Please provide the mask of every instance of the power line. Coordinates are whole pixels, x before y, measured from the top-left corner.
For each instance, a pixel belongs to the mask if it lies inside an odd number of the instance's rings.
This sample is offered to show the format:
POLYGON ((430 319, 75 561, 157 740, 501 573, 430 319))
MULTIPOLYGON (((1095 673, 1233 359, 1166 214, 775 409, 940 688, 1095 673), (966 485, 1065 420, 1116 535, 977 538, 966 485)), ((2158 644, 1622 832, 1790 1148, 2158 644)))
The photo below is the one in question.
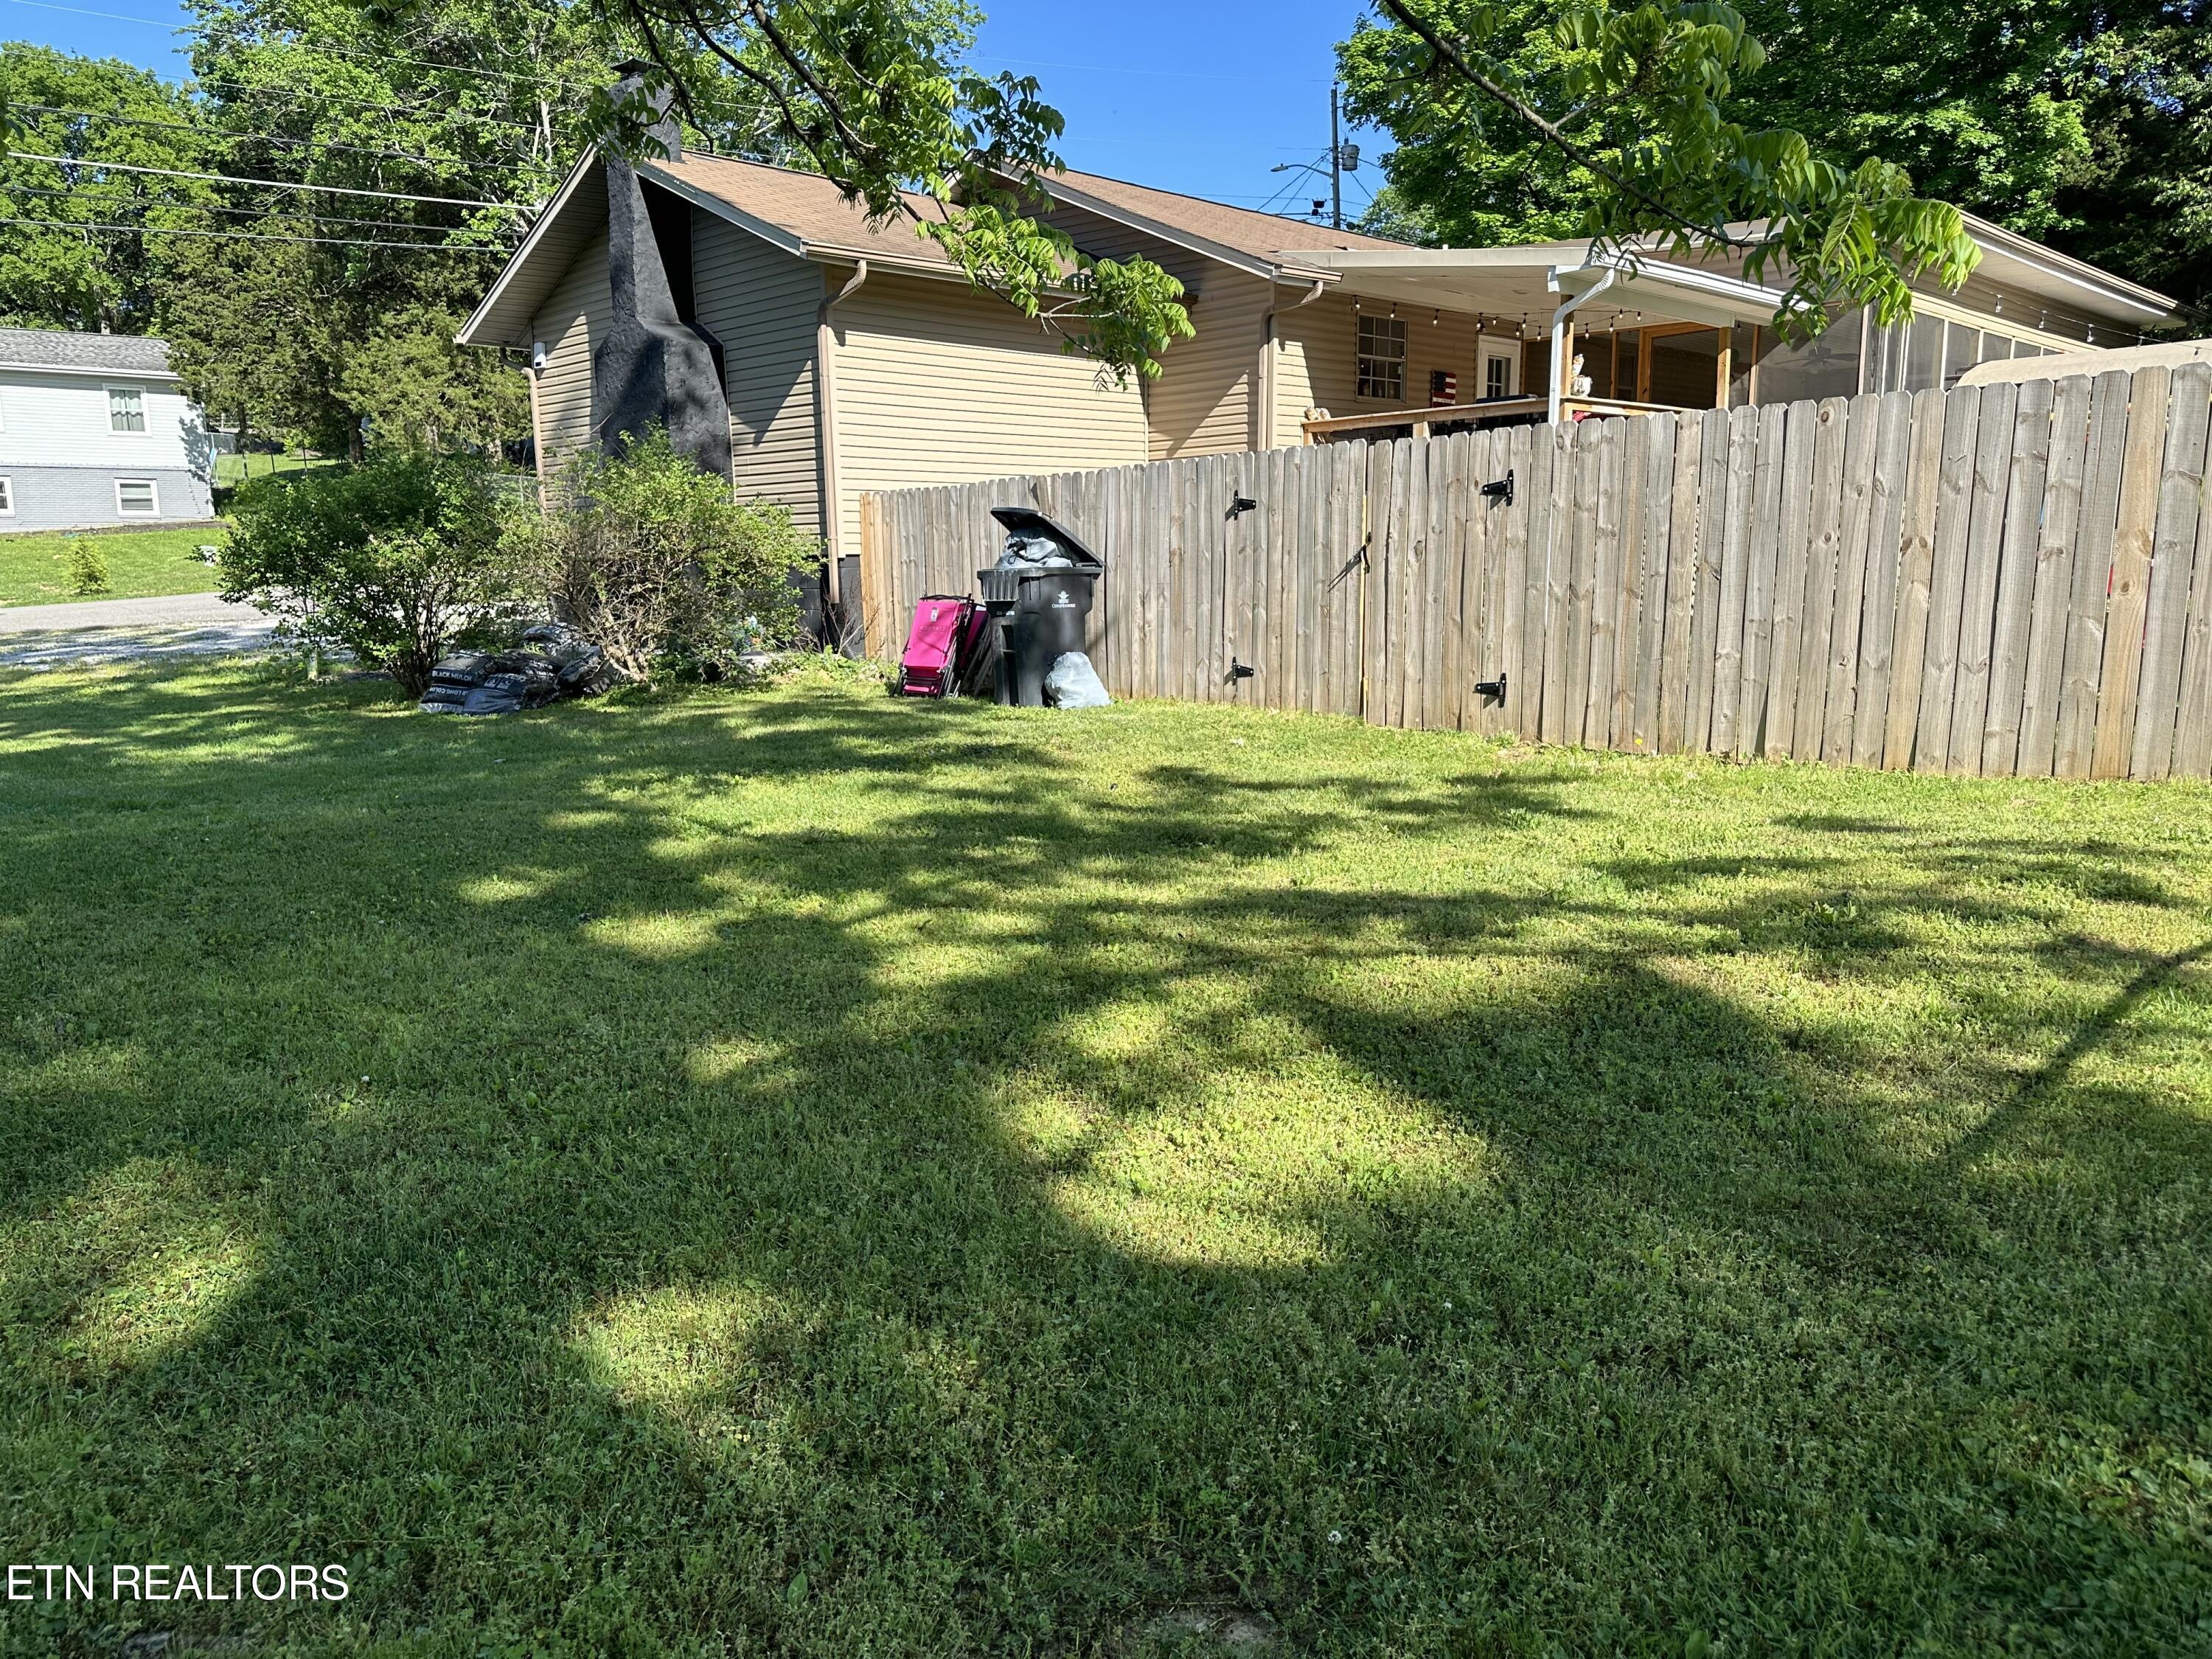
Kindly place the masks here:
MULTIPOLYGON (((377 51, 354 51, 331 46, 300 41, 295 43, 300 49, 337 58, 377 64, 396 64, 437 70, 443 73, 465 74, 522 83, 537 89, 592 91, 592 83, 514 71, 487 69, 398 55, 377 51)), ((204 27, 195 27, 178 31, 189 33, 207 33, 204 27)), ((254 40, 247 45, 266 44, 254 40)), ((10 0, 20 4, 27 0, 10 0)))
MULTIPOLYGON (((285 217, 284 210, 261 207, 239 207, 220 204, 180 202, 166 198, 131 197, 118 198, 92 194, 97 186, 60 188, 8 185, 0 186, 0 198, 25 194, 67 200, 82 200, 112 208, 161 209, 212 213, 259 219, 285 217)), ((424 224, 419 222, 386 221, 330 215, 306 207, 292 216, 312 220, 319 225, 345 225, 368 228, 408 229, 449 232, 460 228, 424 224)))
POLYGON ((164 234, 218 240, 240 240, 463 253, 474 255, 501 254, 497 249, 445 243, 398 242, 363 239, 330 238, 232 231, 210 231, 176 228, 125 225, 109 222, 47 220, 17 217, 0 217, 0 224, 38 227, 67 230, 100 230, 131 234, 164 234))
POLYGON ((337 185, 243 178, 217 173, 149 167, 81 157, 69 157, 21 151, 8 151, 9 156, 66 166, 312 192, 330 193, 437 204, 493 209, 526 215, 538 210, 534 207, 475 198, 456 198, 387 191, 337 185))
POLYGON ((226 133, 191 123, 170 122, 24 102, 15 104, 14 108, 136 126, 189 132, 234 143, 252 141, 310 149, 335 150, 414 162, 432 167, 459 167, 507 171, 507 163, 453 159, 441 160, 403 151, 354 144, 340 141, 296 138, 264 133, 226 133))
POLYGON ((209 92, 210 88, 226 87, 240 89, 255 98, 275 103, 288 102, 308 104, 343 103, 360 108, 412 118, 433 116, 442 120, 466 120, 482 125, 505 126, 535 134, 538 123, 455 107, 436 112, 419 105, 396 105, 339 93, 286 88, 220 75, 202 78, 193 77, 185 82, 218 100, 238 103, 248 101, 237 92, 209 92))

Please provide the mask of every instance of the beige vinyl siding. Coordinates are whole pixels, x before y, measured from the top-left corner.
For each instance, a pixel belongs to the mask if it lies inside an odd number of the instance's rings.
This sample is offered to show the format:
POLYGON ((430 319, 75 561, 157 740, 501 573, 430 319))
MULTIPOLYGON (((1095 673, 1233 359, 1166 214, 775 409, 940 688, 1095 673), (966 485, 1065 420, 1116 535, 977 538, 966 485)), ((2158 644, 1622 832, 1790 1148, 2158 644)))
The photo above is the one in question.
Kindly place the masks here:
POLYGON ((611 325, 611 300, 608 279, 608 244, 603 232, 580 252, 532 321, 533 338, 547 346, 547 367, 536 378, 540 476, 548 476, 592 439, 592 351, 611 325))
MULTIPOLYGON (((1276 321, 1277 344, 1273 367, 1276 441, 1285 445, 1301 442, 1301 422, 1308 408, 1323 408, 1337 416, 1368 413, 1395 407, 1428 405, 1430 371, 1440 368, 1457 374, 1455 397, 1463 403, 1480 398, 1477 325, 1472 314, 1401 304, 1397 314, 1407 323, 1405 398, 1396 402, 1356 397, 1357 317, 1352 295, 1328 292, 1309 305, 1279 313, 1276 321)), ((1368 298, 1359 303, 1386 316, 1390 302, 1368 298)), ((1297 296, 1285 290, 1285 304, 1297 296)))
POLYGON ((831 313, 836 338, 834 386, 842 552, 857 552, 860 492, 1142 463, 1147 453, 1142 401, 1134 386, 1120 386, 1088 358, 1062 353, 1060 340, 1000 301, 954 283, 878 272, 831 313))
POLYGON ((1162 357, 1162 373, 1147 389, 1152 459, 1166 459, 1243 451, 1255 447, 1255 385, 1266 314, 1274 292, 1269 283, 1217 265, 1189 311, 1195 337, 1174 343, 1162 357))
POLYGON ((1085 210, 1061 207, 1042 217, 1069 235, 1080 251, 1094 258, 1121 260, 1141 256, 1182 281, 1196 337, 1174 343, 1162 356, 1162 374, 1146 387, 1150 459, 1242 451, 1253 447, 1254 384, 1270 288, 1263 280, 1085 210))
POLYGON ((782 252, 716 216, 696 210, 693 217, 695 294, 698 323, 720 343, 731 414, 734 485, 739 499, 761 499, 785 505, 805 534, 821 534, 819 456, 817 437, 816 349, 818 309, 825 293, 822 266, 782 252))

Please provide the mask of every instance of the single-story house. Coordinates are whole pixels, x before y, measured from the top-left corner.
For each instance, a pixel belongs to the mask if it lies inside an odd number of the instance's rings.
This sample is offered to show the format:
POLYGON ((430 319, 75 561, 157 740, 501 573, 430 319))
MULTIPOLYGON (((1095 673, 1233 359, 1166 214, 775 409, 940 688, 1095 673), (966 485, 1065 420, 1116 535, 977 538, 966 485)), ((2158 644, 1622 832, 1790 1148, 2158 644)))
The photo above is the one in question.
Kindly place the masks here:
POLYGON ((1168 349, 1158 380, 1121 385, 1000 300, 975 291, 942 252, 904 222, 872 225, 819 176, 680 149, 671 160, 629 164, 587 157, 557 193, 459 337, 530 353, 538 464, 550 469, 598 437, 610 416, 606 343, 617 320, 615 292, 639 292, 623 226, 647 223, 673 316, 708 346, 726 398, 730 472, 740 493, 781 501, 837 553, 856 552, 860 492, 1103 466, 1496 419, 1702 407, 1950 384, 1984 360, 2126 346, 2180 319, 2174 301, 1978 220, 1984 264, 1958 295, 1926 295, 1911 326, 1882 331, 1862 315, 1840 319, 1814 347, 1780 347, 1770 325, 1779 295, 1722 270, 1666 260, 1607 261, 1582 241, 1468 250, 1417 248, 1083 173, 1055 174, 1043 210, 1088 255, 1151 258, 1182 281, 1196 335, 1168 349))
POLYGON ((212 518, 213 447, 201 410, 179 388, 163 341, 145 337, 0 327, 0 532, 203 520, 212 518))

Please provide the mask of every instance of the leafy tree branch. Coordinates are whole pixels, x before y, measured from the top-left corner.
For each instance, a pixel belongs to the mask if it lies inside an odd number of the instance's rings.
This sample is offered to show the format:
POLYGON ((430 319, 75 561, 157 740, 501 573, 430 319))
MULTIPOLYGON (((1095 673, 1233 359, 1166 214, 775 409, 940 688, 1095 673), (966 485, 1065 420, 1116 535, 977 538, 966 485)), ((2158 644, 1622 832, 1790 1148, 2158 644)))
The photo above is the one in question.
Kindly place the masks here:
POLYGON ((1354 113, 1389 128, 1401 142, 1392 179, 1410 203, 1425 208, 1425 173, 1446 197, 1466 185, 1450 170, 1481 165, 1486 151, 1538 149, 1566 167, 1581 229, 1613 256, 1719 253, 1736 258, 1746 278, 1780 284, 1778 326, 1797 337, 1816 335, 1838 310, 1869 305, 1886 324, 1911 315, 1913 281, 1930 272, 1947 288, 1962 283, 1980 257, 1955 206, 1916 197, 1903 169, 1874 157, 1847 169, 1817 155, 1802 134, 1786 128, 1750 129, 1729 117, 1737 78, 1759 71, 1767 55, 1734 8, 1711 0, 1493 3, 1489 0, 1376 0, 1390 27, 1363 26, 1341 50, 1354 113))

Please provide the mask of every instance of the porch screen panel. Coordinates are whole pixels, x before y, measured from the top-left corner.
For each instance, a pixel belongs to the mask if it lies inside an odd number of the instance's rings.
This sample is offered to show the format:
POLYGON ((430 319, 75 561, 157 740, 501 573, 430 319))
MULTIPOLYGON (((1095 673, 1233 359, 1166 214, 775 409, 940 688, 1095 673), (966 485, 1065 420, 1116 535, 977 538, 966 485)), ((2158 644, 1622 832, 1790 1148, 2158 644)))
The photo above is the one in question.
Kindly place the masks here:
POLYGON ((1902 389, 1912 392, 1935 389, 1942 384, 1945 323, 1940 319, 1919 316, 1911 324, 1905 355, 1905 380, 1902 389))
POLYGON ((1773 339, 1772 330, 1740 322, 1732 328, 1729 406, 1732 408, 1747 405, 1753 401, 1753 373, 1762 352, 1773 339))
POLYGON ((1759 363, 1758 392, 1762 404, 1856 396, 1860 390, 1865 313, 1858 312, 1837 318, 1817 340, 1806 343, 1778 343, 1759 363))
POLYGON ((1719 331, 1713 329, 1649 336, 1650 401, 1682 408, 1711 409, 1717 405, 1719 331))

